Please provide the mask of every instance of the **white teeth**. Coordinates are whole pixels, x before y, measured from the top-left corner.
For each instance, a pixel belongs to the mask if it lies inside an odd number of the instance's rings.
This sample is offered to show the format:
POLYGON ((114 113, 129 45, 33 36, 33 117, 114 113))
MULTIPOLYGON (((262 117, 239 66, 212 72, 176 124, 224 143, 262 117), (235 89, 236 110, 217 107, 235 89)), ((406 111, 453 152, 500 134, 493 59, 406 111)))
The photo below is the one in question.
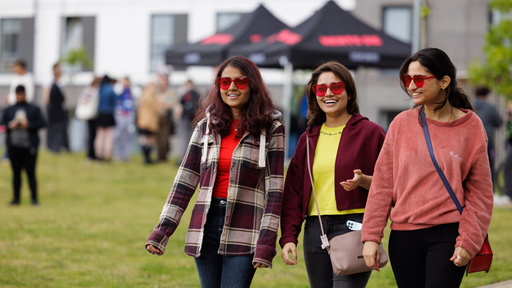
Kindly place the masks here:
POLYGON ((338 102, 334 100, 328 100, 323 103, 329 104, 332 104, 338 102))

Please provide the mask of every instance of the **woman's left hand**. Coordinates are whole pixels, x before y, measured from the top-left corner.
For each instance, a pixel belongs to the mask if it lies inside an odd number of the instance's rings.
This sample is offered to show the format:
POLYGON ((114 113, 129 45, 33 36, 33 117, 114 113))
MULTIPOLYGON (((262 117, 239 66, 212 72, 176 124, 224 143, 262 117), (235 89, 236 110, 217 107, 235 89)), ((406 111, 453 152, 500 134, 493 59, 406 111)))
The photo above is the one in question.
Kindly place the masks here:
POLYGON ((471 259, 472 258, 471 256, 464 248, 460 247, 456 247, 453 256, 449 259, 458 267, 463 267, 467 265, 471 259))
POLYGON ((261 263, 257 263, 254 265, 254 269, 261 268, 269 268, 269 266, 265 264, 261 263))
POLYGON ((362 172, 360 169, 356 169, 355 171, 354 169, 354 178, 352 179, 341 182, 340 183, 346 191, 350 191, 354 189, 360 185, 361 180, 363 176, 362 172))

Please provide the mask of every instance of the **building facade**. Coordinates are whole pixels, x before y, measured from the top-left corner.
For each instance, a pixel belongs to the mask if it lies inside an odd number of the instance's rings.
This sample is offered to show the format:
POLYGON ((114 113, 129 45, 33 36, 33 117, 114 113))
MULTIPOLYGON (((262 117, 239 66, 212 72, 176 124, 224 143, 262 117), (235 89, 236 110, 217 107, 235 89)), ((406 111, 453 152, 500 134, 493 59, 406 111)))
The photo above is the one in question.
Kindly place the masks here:
MULTIPOLYGON (((36 82, 36 102, 42 105, 42 88, 50 83, 52 65, 72 50, 84 47, 93 67, 82 65, 64 65, 67 77, 68 105, 71 110, 76 102, 79 87, 87 85, 94 75, 108 74, 116 79, 128 75, 135 84, 144 85, 153 79, 154 74, 165 66, 164 54, 167 49, 179 44, 196 42, 233 24, 262 4, 278 18, 291 27, 300 24, 329 0, 249 0, 243 1, 221 0, 216 1, 200 0, 181 1, 147 0, 1 0, 0 5, 0 97, 4 97, 13 76, 10 66, 15 59, 22 58, 27 61, 29 71, 34 75, 36 82)), ((414 47, 438 47, 447 52, 458 69, 459 84, 473 97, 472 87, 467 83, 467 66, 476 57, 483 57, 482 49, 485 35, 492 21, 488 0, 377 0, 373 1, 355 0, 336 0, 337 4, 374 28, 380 29, 402 41, 415 43, 414 47), (419 21, 417 5, 423 2, 428 6, 429 14, 419 21)), ((397 113, 411 107, 411 101, 399 88, 398 68, 392 69, 359 68, 353 71, 357 84, 361 113, 386 128, 397 113)), ((213 81, 213 67, 190 67, 171 74, 171 84, 178 89, 187 79, 192 79, 204 93, 213 81)), ((283 85, 286 77, 281 69, 262 69, 263 77, 278 105, 287 108, 291 103, 282 103, 283 85)), ((295 71, 292 78, 295 89, 299 93, 309 78, 309 71, 295 71)), ((493 100, 498 107, 504 107, 501 98, 495 96, 493 100)), ((499 146, 498 157, 502 155, 503 146, 499 146)), ((6 106, 2 98, 0 110, 6 106)), ((504 142, 497 138, 497 144, 504 142)))

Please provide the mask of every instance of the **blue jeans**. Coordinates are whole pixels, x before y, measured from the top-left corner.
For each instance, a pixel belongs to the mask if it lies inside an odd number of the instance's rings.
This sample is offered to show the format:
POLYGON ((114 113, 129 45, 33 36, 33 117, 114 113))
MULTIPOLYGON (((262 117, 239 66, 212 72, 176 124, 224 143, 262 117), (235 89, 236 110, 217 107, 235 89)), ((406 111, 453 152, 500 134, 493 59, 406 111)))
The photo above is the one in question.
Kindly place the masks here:
MULTIPOLYGON (((354 288, 365 287, 371 275, 372 271, 343 276, 338 276, 334 274, 329 254, 326 250, 321 248, 321 231, 318 216, 308 216, 306 220, 304 231, 304 242, 303 246, 304 254, 304 259, 308 276, 310 287, 315 288, 325 288, 329 287, 342 288, 354 288)), ((324 230, 329 240, 336 236, 350 232, 346 225, 346 221, 350 220, 362 223, 363 214, 349 214, 347 215, 326 215, 322 216, 322 222, 324 230)))
POLYGON ((199 276, 201 287, 206 288, 241 288, 250 287, 250 285, 256 270, 252 263, 254 255, 243 255, 231 256, 218 254, 218 251, 225 218, 227 200, 213 197, 212 203, 207 216, 200 257, 194 258, 199 276))
POLYGON ((119 112, 114 115, 116 123, 114 132, 114 136, 113 153, 116 160, 128 161, 130 158, 132 150, 133 136, 133 131, 130 131, 131 127, 135 121, 135 117, 131 113, 127 115, 121 115, 119 112))

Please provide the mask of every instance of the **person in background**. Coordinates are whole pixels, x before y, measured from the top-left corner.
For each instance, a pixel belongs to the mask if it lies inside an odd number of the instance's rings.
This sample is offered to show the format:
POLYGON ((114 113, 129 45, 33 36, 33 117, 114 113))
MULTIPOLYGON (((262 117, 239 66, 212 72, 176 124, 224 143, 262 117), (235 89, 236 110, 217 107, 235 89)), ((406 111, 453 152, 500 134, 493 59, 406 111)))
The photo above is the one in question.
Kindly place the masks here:
POLYGON ((114 158, 118 161, 128 162, 132 151, 133 135, 134 131, 135 109, 135 100, 131 88, 131 82, 129 77, 124 77, 122 81, 122 91, 119 95, 117 104, 115 110, 115 117, 116 125, 114 133, 114 158))
POLYGON ((15 90, 17 86, 21 85, 25 86, 26 102, 33 103, 35 99, 35 95, 34 91, 35 87, 34 80, 32 74, 27 72, 27 65, 24 59, 19 59, 14 62, 13 69, 15 76, 12 80, 10 84, 9 91, 5 98, 7 104, 12 105, 16 104, 16 95, 15 90))
POLYGON ((508 204, 512 203, 512 100, 509 100, 507 107, 507 121, 505 129, 506 145, 506 154, 504 172, 505 188, 502 204, 508 204))
POLYGON ((144 164, 150 164, 154 161, 151 160, 151 152, 156 144, 156 138, 155 136, 158 130, 159 120, 159 115, 160 103, 156 97, 156 88, 154 83, 149 83, 144 89, 138 105, 137 111, 136 124, 139 135, 139 142, 142 151, 144 164))
POLYGON ((87 136, 87 152, 86 156, 88 161, 92 161, 96 160, 96 156, 95 151, 94 144, 96 136, 98 111, 99 91, 98 92, 100 81, 101 83, 102 78, 94 76, 90 84, 85 87, 82 91, 77 102, 77 106, 75 112, 76 117, 79 119, 87 122, 88 131, 87 136))
POLYGON ((98 116, 97 123, 97 130, 95 142, 95 147, 96 159, 99 160, 109 161, 112 157, 113 144, 114 138, 114 130, 116 123, 114 116, 114 112, 117 102, 117 96, 113 89, 113 85, 116 81, 107 75, 105 75, 100 83, 99 94, 98 116))
POLYGON ((243 288, 250 287, 256 269, 270 267, 276 252, 276 244, 282 200, 284 161, 284 126, 280 123, 281 113, 275 109, 257 66, 247 58, 236 56, 228 59, 221 65, 211 89, 196 118, 197 123, 186 154, 182 162, 163 209, 160 220, 145 245, 148 252, 163 256, 169 238, 174 232, 198 185, 198 194, 185 243, 185 253, 194 257, 199 276, 201 287, 243 288))
POLYGON ((69 152, 69 142, 67 130, 68 126, 68 112, 65 106, 65 96, 60 85, 60 80, 62 76, 62 71, 60 63, 53 64, 53 71, 54 79, 49 89, 47 107, 48 126, 47 131, 47 148, 54 153, 60 153, 61 149, 63 148, 69 152))
POLYGON ((185 83, 183 88, 184 92, 181 98, 180 103, 182 108, 181 115, 181 119, 179 129, 179 136, 181 141, 181 145, 180 164, 186 152, 190 138, 191 138, 194 128, 193 121, 198 109, 200 96, 198 92, 195 90, 195 86, 192 80, 188 79, 185 83))
POLYGON ((179 104, 179 100, 176 94, 169 84, 169 74, 167 71, 159 74, 158 75, 156 91, 157 97, 160 103, 159 116, 158 130, 156 134, 157 160, 161 162, 166 162, 168 159, 168 155, 172 149, 171 142, 172 133, 175 128, 176 118, 175 109, 179 104))
POLYGON ((12 183, 13 187, 13 198, 9 205, 19 205, 21 200, 21 173, 23 169, 26 172, 30 188, 32 205, 36 206, 39 205, 36 174, 36 164, 39 142, 39 138, 38 131, 46 125, 45 121, 39 108, 33 104, 27 103, 24 86, 20 85, 15 88, 16 98, 16 104, 6 108, 0 121, 0 126, 5 125, 7 134, 6 141, 13 177, 12 183))
POLYGON ((305 90, 296 104, 295 113, 292 109, 291 116, 291 120, 289 140, 287 150, 287 154, 290 158, 293 157, 299 138, 305 131, 308 126, 307 123, 308 122, 307 115, 308 110, 307 101, 307 94, 305 90))
MULTIPOLYGON (((5 95, 4 100, 7 105, 12 105, 16 104, 16 95, 15 90, 17 86, 21 85, 25 86, 26 102, 33 103, 35 99, 34 91, 35 87, 33 78, 32 74, 27 72, 26 62, 22 59, 19 59, 14 62, 13 71, 15 75, 10 84, 8 94, 5 95)), ((2 157, 3 161, 8 159, 8 152, 7 147, 2 157)))
POLYGON ((487 150, 490 166, 492 179, 495 180, 495 144, 494 142, 495 130, 499 128, 503 123, 503 121, 499 114, 497 110, 493 105, 488 102, 488 100, 490 93, 490 89, 486 86, 478 86, 475 90, 476 99, 473 104, 474 111, 481 119, 485 129, 487 135, 488 141, 487 150))
POLYGON ((283 208, 281 214, 281 237, 279 241, 282 248, 281 256, 287 265, 297 265, 297 248, 298 238, 304 219, 304 259, 308 276, 310 287, 365 287, 372 271, 343 276, 334 275, 330 257, 327 250, 322 249, 320 238, 322 234, 312 188, 307 156, 310 155, 311 172, 321 217, 328 239, 352 231, 346 224, 348 220, 362 223, 369 188, 371 183, 374 166, 385 138, 385 133, 383 128, 359 114, 355 82, 349 70, 340 63, 332 61, 319 66, 313 73, 307 85, 306 92, 308 107, 308 127, 299 139, 294 155, 288 168, 284 190, 283 208), (309 141, 309 154, 307 151, 309 141))
POLYGON ((363 255, 367 266, 378 271, 379 246, 389 217, 391 221, 388 254, 396 282, 398 287, 459 287, 467 264, 481 248, 490 224, 493 206, 492 182, 487 153, 487 137, 482 121, 473 111, 468 95, 457 84, 456 69, 446 52, 436 48, 425 48, 406 59, 399 70, 401 88, 412 99, 415 107, 396 116, 390 125, 383 147, 376 164, 365 211, 362 229, 363 255), (427 124, 435 158, 464 210, 461 215, 433 163, 424 132, 423 124, 427 124), (426 123, 421 119, 424 115, 426 123))

